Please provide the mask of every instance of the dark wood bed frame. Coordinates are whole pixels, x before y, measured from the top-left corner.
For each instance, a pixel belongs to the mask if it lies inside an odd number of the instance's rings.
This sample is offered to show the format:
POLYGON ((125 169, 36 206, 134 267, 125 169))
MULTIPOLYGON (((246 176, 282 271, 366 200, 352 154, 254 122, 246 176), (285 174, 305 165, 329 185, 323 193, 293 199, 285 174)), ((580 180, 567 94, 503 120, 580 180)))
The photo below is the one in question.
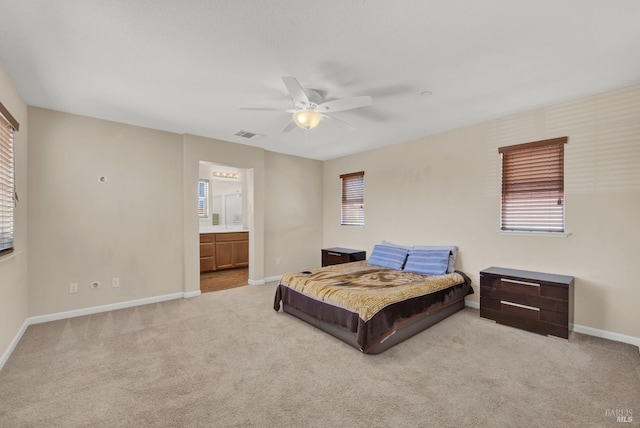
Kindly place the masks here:
MULTIPOLYGON (((394 329, 377 344, 370 347, 370 349, 361 351, 367 354, 379 354, 422 331, 460 310, 464 309, 465 305, 465 300, 463 298, 459 300, 431 311, 425 312, 404 321, 396 325, 394 329)), ((292 315, 316 327, 358 349, 360 349, 356 339, 356 334, 343 327, 326 322, 313 317, 283 302, 283 311, 292 315)))

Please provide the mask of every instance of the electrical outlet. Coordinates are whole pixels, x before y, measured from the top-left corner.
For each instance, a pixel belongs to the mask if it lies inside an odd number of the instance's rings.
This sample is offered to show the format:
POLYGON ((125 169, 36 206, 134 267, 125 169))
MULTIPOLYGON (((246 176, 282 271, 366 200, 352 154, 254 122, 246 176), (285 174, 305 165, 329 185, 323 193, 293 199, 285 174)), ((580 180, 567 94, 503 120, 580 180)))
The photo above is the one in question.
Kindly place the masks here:
POLYGON ((276 258, 276 263, 278 266, 281 262, 281 260, 278 256, 278 258, 276 258))
POLYGON ((112 287, 118 287, 120 286, 120 282, 118 277, 113 277, 112 280, 112 287))
POLYGON ((69 293, 77 293, 78 291, 78 283, 70 283, 69 286, 69 293))
POLYGON ((93 281, 91 284, 91 288, 95 290, 99 288, 101 284, 100 283, 99 281, 93 281))

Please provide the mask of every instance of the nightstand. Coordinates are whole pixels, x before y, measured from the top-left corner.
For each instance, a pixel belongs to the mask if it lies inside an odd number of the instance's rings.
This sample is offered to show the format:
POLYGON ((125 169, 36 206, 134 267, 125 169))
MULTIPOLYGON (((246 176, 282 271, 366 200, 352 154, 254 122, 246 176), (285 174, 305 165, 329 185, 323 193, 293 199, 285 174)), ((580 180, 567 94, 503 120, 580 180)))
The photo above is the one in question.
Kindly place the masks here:
POLYGON ((366 251, 337 247, 322 249, 322 267, 332 265, 352 262, 366 260, 366 251))
POLYGON ((480 317, 491 319, 499 323, 545 335, 550 335, 567 339, 573 327, 573 312, 574 276, 567 276, 495 267, 490 267, 480 272, 480 317))

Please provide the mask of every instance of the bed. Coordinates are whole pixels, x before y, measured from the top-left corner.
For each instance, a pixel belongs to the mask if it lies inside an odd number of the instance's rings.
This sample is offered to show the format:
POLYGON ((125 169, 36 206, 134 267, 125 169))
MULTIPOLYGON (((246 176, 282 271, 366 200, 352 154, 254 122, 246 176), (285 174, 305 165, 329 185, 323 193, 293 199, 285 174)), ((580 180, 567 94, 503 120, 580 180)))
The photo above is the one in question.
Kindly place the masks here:
POLYGON ((281 304, 284 311, 340 339, 366 354, 379 354, 447 317, 464 308, 464 297, 473 293, 470 280, 464 273, 457 271, 435 275, 417 273, 370 264, 367 260, 324 267, 308 271, 284 274, 277 287, 274 302, 274 309, 279 312, 281 304))

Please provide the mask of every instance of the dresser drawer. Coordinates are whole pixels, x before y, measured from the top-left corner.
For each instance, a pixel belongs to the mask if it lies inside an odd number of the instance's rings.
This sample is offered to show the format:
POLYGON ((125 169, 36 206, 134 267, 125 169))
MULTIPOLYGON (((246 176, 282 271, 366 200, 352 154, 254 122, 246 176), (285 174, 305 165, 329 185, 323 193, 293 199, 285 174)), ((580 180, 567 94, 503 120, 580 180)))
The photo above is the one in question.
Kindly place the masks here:
POLYGON ((492 309, 487 306, 485 298, 481 298, 480 316, 489 319, 496 321, 497 323, 517 328, 544 335, 550 335, 562 338, 567 339, 569 334, 570 326, 567 321, 567 314, 563 314, 551 311, 536 311, 529 309, 513 307, 509 307, 505 310, 498 300, 498 305, 501 309, 492 309))
POLYGON ((496 279, 500 282, 500 288, 506 292, 535 296, 540 296, 540 284, 538 283, 524 281, 500 277, 496 279))
POLYGON ((215 241, 215 234, 211 233, 212 234, 200 234, 200 243, 216 242, 215 241))
POLYGON ((501 312, 506 315, 512 315, 524 319, 539 321, 541 312, 540 308, 535 307, 511 302, 507 300, 500 300, 501 308, 501 312))
POLYGON ((220 242, 241 241, 248 241, 248 232, 229 232, 225 233, 220 233, 216 234, 216 239, 215 237, 216 242, 220 242))
POLYGON ((533 306, 516 303, 508 300, 503 300, 481 296, 481 304, 483 310, 489 310, 505 314, 518 315, 528 319, 540 320, 540 308, 533 306))
POLYGON ((490 275, 481 275, 481 279, 480 283, 481 289, 481 295, 494 299, 499 301, 503 299, 513 303, 539 308, 540 300, 539 292, 540 288, 539 284, 533 285, 525 284, 516 280, 508 279, 490 275))
POLYGON ((201 243, 200 246, 200 257, 210 257, 214 256, 214 243, 210 242, 206 243, 201 243))
POLYGON ((366 252, 364 251, 350 249, 338 247, 333 247, 335 248, 322 249, 322 267, 326 266, 351 262, 365 260, 366 258, 366 252))
POLYGON ((322 262, 324 266, 339 264, 349 262, 349 254, 338 253, 330 251, 325 251, 322 255, 322 262))
POLYGON ((481 274, 480 279, 481 295, 501 300, 506 300, 510 302, 545 309, 567 313, 568 307, 567 303, 569 291, 568 287, 559 286, 540 281, 539 282, 523 281, 511 278, 506 278, 493 275, 481 274))

